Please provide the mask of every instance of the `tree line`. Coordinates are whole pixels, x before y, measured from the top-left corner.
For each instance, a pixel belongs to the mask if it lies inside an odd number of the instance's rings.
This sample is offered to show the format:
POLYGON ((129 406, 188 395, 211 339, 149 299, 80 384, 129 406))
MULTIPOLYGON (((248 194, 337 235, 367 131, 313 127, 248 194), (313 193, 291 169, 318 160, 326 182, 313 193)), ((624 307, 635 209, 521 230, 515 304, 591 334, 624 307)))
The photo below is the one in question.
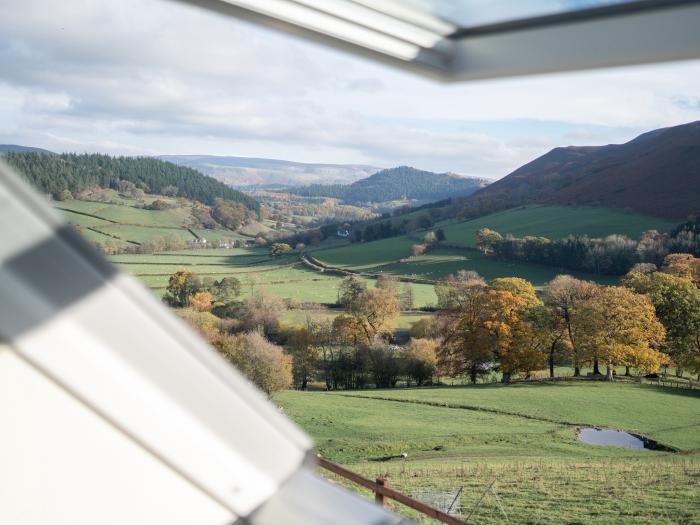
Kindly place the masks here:
POLYGON ((662 264, 668 253, 683 253, 700 254, 700 228, 697 223, 692 221, 680 226, 671 233, 661 233, 655 230, 650 230, 643 233, 637 241, 616 233, 603 238, 591 238, 585 235, 570 235, 561 239, 553 240, 545 237, 529 236, 519 238, 508 234, 504 236, 492 229, 482 228, 475 234, 477 247, 486 254, 502 259, 534 263, 605 275, 625 275, 635 264, 642 263, 662 264))
POLYGON ((400 380, 415 385, 439 383, 441 377, 468 377, 474 384, 480 377, 497 373, 505 383, 516 377, 530 379, 535 371, 547 369, 553 379, 556 366, 571 366, 574 376, 581 376, 583 367, 592 366, 593 374, 612 381, 617 367, 625 367, 627 375, 656 373, 662 365, 670 365, 700 375, 700 260, 689 254, 668 254, 660 268, 650 263, 636 264, 617 286, 604 286, 560 274, 538 294, 531 283, 521 278, 497 278, 488 283, 475 272, 461 271, 437 283, 437 314, 412 324, 409 343, 398 345, 392 336, 401 311, 412 302, 412 289, 385 275, 373 289, 353 275, 342 281, 337 298, 344 311, 332 319, 313 319, 310 315, 303 324, 284 323, 285 302, 258 286, 244 301, 238 298, 241 287, 235 279, 222 282, 201 280, 186 270, 173 275, 165 298, 171 305, 185 307, 186 317, 227 357, 266 391, 273 385, 306 389, 312 381, 330 390, 396 386, 400 380))
POLYGON ((40 191, 57 196, 66 191, 77 192, 96 187, 117 189, 121 180, 132 183, 135 187, 147 193, 166 195, 175 188, 178 195, 213 206, 218 198, 241 204, 251 210, 258 211, 260 205, 255 199, 191 168, 148 157, 113 157, 101 154, 77 154, 73 153, 49 154, 30 152, 8 152, 2 157, 40 191))

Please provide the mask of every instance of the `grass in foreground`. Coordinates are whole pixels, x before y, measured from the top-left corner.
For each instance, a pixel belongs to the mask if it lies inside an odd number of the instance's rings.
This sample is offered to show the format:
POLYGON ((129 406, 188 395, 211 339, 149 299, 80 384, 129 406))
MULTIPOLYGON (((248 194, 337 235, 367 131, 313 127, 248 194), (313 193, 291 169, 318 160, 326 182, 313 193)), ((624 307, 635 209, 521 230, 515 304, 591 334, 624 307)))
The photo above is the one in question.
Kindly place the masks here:
MULTIPOLYGON (((388 476, 393 487, 436 506, 447 506, 461 486, 464 490, 458 500, 461 517, 465 519, 492 481, 494 494, 487 495, 470 518, 470 523, 542 523, 623 524, 700 523, 700 455, 700 393, 618 383, 565 382, 542 384, 321 393, 283 392, 276 397, 286 413, 315 438, 320 454, 371 478, 388 476), (575 428, 567 422, 614 427, 641 433, 684 450, 679 454, 588 445, 578 442, 575 428), (422 403, 438 403, 488 409, 492 411, 436 406, 422 403), (389 458, 407 452, 407 459, 389 458), (370 398, 391 397, 397 402, 370 398)), ((418 520, 418 516, 405 509, 396 509, 418 520)))

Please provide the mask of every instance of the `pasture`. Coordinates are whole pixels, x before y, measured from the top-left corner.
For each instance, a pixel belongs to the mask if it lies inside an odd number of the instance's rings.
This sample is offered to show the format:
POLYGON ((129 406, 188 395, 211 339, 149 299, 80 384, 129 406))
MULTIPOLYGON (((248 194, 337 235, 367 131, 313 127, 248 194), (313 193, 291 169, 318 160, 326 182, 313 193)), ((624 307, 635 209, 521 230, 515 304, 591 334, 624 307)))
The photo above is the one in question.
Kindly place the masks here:
POLYGON ((677 222, 617 209, 580 207, 552 206, 531 206, 511 209, 467 221, 438 224, 435 228, 441 227, 445 233, 447 243, 467 247, 475 247, 475 233, 482 228, 488 228, 497 231, 503 235, 510 234, 516 237, 533 236, 542 236, 553 240, 563 238, 571 234, 586 235, 590 237, 604 237, 611 234, 621 234, 636 239, 644 231, 654 229, 667 232, 677 226, 677 222))
MULTIPOLYGON (((298 263, 296 255, 289 255, 274 259, 270 258, 264 249, 240 249, 222 250, 207 249, 203 250, 188 250, 150 255, 132 254, 107 257, 122 270, 135 276, 161 296, 167 285, 169 276, 180 269, 188 269, 202 276, 217 279, 228 276, 235 277, 241 281, 242 287, 241 296, 245 297, 253 293, 257 287, 263 287, 282 298, 299 303, 336 303, 338 296, 338 289, 343 277, 318 272, 308 269, 298 263)), ((437 300, 432 284, 412 284, 416 307, 433 306, 437 300)), ((361 278, 370 287, 374 287, 375 279, 361 278)), ((408 328, 408 320, 403 324, 408 328)))
POLYGON ((462 270, 473 270, 488 280, 499 277, 521 277, 530 281, 538 288, 563 272, 584 279, 610 285, 618 281, 615 277, 597 275, 530 263, 498 260, 484 255, 473 249, 439 247, 419 256, 410 256, 411 246, 417 242, 404 236, 363 243, 348 244, 338 247, 314 251, 313 256, 326 264, 351 270, 437 280, 462 270))
POLYGON ((392 487, 430 502, 440 496, 449 503, 460 487, 464 488, 457 502, 464 519, 488 486, 494 484, 469 521, 473 523, 697 523, 700 519, 700 470, 700 392, 621 383, 610 384, 578 381, 528 384, 332 392, 282 392, 275 397, 285 412, 314 438, 320 454, 371 478, 389 476, 392 487), (613 427, 640 433, 682 450, 682 454, 582 444, 577 438, 576 429, 578 424, 613 427))
MULTIPOLYGON (((201 236, 211 242, 246 239, 246 235, 223 228, 209 229, 200 228, 191 230, 190 226, 196 222, 192 215, 192 204, 187 202, 183 203, 176 199, 148 194, 142 202, 117 193, 113 190, 105 190, 99 194, 104 202, 77 200, 60 201, 54 204, 69 222, 81 228, 83 233, 89 241, 100 244, 110 241, 122 245, 128 242, 139 244, 147 241, 166 238, 181 242, 191 241, 201 236), (164 210, 144 210, 142 206, 149 203, 155 199, 162 199, 174 206, 164 210)), ((252 236, 259 231, 268 232, 272 230, 266 226, 256 222, 246 226, 252 236)))

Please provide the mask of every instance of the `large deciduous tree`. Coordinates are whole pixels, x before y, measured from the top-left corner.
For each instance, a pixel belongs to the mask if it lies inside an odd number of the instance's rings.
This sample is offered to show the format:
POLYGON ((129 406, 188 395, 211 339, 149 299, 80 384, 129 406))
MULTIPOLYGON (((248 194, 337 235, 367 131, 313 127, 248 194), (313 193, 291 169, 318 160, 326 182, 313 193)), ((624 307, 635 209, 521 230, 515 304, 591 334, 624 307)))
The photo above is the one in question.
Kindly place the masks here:
POLYGON ((648 297, 637 293, 627 288, 615 286, 596 287, 594 293, 581 303, 579 311, 581 325, 579 345, 590 354, 597 357, 606 364, 607 371, 606 378, 612 381, 614 368, 621 364, 638 368, 642 372, 655 372, 666 360, 666 356, 657 349, 663 345, 665 329, 656 316, 654 307, 648 297))
POLYGON ((496 231, 486 228, 482 228, 476 233, 475 237, 477 248, 486 254, 493 252, 494 246, 503 239, 502 235, 496 231))
POLYGON ((459 280, 451 275, 436 286, 439 309, 437 321, 442 338, 438 351, 438 359, 440 366, 446 370, 449 375, 456 376, 468 372, 472 383, 476 383, 478 374, 485 372, 493 360, 492 347, 492 335, 486 324, 490 313, 486 303, 487 287, 482 279, 459 280))
POLYGON ((595 285, 586 281, 582 281, 567 275, 560 275, 546 285, 544 292, 544 302, 550 310, 553 318, 561 321, 563 330, 565 330, 571 352, 572 362, 574 369, 574 376, 580 376, 581 367, 585 359, 578 344, 578 330, 585 328, 584 324, 579 322, 579 306, 595 292, 595 285))
POLYGON ((352 314, 357 324, 360 328, 365 338, 365 342, 369 344, 378 336, 390 333, 393 329, 400 312, 399 301, 390 289, 372 288, 363 292, 358 299, 359 303, 353 311, 352 314))
POLYGON ((176 307, 181 307, 189 305, 190 299, 195 293, 201 291, 202 287, 200 279, 194 272, 187 270, 179 270, 170 276, 168 284, 164 296, 164 300, 170 305, 176 307))
POLYGON ((649 273, 631 272, 623 280, 624 285, 639 293, 647 294, 654 306, 657 316, 666 329, 666 349, 675 364, 692 372, 700 374, 700 291, 689 278, 685 278, 661 272, 649 273))

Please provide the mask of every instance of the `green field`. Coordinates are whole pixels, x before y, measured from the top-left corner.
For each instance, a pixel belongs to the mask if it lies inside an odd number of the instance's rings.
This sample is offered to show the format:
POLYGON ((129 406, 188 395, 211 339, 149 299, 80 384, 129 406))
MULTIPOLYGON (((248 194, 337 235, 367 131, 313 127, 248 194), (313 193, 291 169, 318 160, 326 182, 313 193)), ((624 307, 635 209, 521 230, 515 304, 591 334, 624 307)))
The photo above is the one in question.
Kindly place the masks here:
POLYGON ((609 284, 617 282, 615 277, 576 272, 554 267, 520 262, 503 261, 488 257, 475 250, 455 248, 437 248, 417 257, 409 257, 411 245, 416 242, 404 236, 379 240, 367 243, 347 244, 339 247, 314 251, 313 256, 324 263, 333 266, 374 273, 383 273, 435 280, 443 278, 460 270, 471 270, 476 271, 488 280, 499 277, 522 277, 532 282, 536 287, 540 287, 561 273, 573 275, 579 278, 609 284))
POLYGON ((490 492, 469 521, 473 523, 698 523, 700 514, 700 476, 700 392, 621 383, 557 382, 469 387, 333 392, 283 392, 276 397, 286 413, 312 435, 321 455, 371 477, 389 476, 392 487, 426 500, 437 495, 455 495, 460 487, 465 487, 458 501, 464 518, 491 482, 497 497, 490 492), (582 444, 577 440, 575 424, 611 427, 640 433, 682 450, 681 454, 582 444), (407 459, 392 458, 406 452, 407 459))
MULTIPOLYGON (((446 247, 438 248, 418 257, 411 257, 411 246, 419 242, 424 231, 416 234, 315 250, 312 255, 328 265, 360 271, 381 272, 430 279, 439 279, 461 270, 474 270, 487 279, 509 276, 523 277, 539 287, 562 272, 581 278, 609 284, 616 282, 616 278, 571 271, 559 268, 519 262, 500 261, 485 256, 477 251, 446 247)), ((591 237, 598 237, 618 233, 635 238, 647 229, 669 230, 677 224, 671 221, 614 209, 552 206, 540 206, 513 209, 489 215, 469 221, 438 223, 431 230, 442 228, 446 236, 444 244, 457 247, 475 248, 475 232, 484 227, 515 236, 543 236, 554 239, 562 238, 570 234, 585 234, 591 237)))
POLYGON ((541 287, 559 274, 566 273, 582 279, 591 280, 601 283, 610 284, 617 282, 618 278, 611 276, 604 276, 572 271, 566 269, 527 263, 506 261, 493 259, 473 250, 463 250, 447 248, 438 248, 420 256, 412 257, 407 262, 398 262, 384 266, 379 269, 382 273, 386 273, 432 279, 441 279, 460 270, 472 270, 477 272, 483 277, 488 280, 500 277, 512 276, 527 279, 537 287, 541 287))
MULTIPOLYGON (((116 255, 108 258, 125 272, 135 275, 147 286, 160 295, 164 292, 169 276, 180 269, 188 269, 200 275, 218 279, 228 276, 237 277, 243 285, 241 296, 245 297, 253 293, 256 287, 262 286, 282 298, 302 303, 336 303, 342 277, 316 272, 296 263, 296 256, 292 255, 275 259, 270 258, 262 252, 253 252, 249 255, 222 255, 220 250, 197 250, 198 255, 179 254, 175 255, 116 255)), ((437 299, 432 285, 422 284, 412 284, 416 307, 433 306, 437 299)), ((375 279, 361 279, 370 287, 374 286, 375 279)))
POLYGON ((435 228, 441 227, 445 233, 447 243, 455 245, 471 247, 475 247, 475 235, 478 230, 485 227, 497 231, 503 235, 510 234, 516 237, 533 236, 541 236, 557 240, 572 234, 588 235, 590 237, 604 237, 611 234, 620 234, 637 239, 642 232, 652 229, 667 231, 677 226, 677 222, 615 209, 579 207, 551 206, 535 206, 511 209, 467 221, 435 225, 435 228))
MULTIPOLYGON (((138 244, 151 240, 167 238, 182 242, 191 241, 197 237, 204 237, 210 242, 217 242, 221 240, 238 240, 250 238, 225 228, 211 229, 189 229, 193 221, 191 203, 179 204, 176 199, 152 195, 147 195, 142 202, 123 196, 112 190, 106 190, 100 193, 107 202, 72 200, 56 202, 55 205, 69 222, 82 228, 83 233, 87 239, 100 245, 108 241, 123 245, 128 242, 138 244), (167 201, 175 207, 165 210, 149 210, 141 208, 156 198, 167 201), (87 230, 91 227, 98 231, 87 230)), ((265 231, 271 231, 267 226, 254 223, 247 226, 252 232, 259 228, 265 231)))
POLYGON ((411 255, 411 246, 417 242, 405 236, 400 236, 364 243, 345 244, 337 247, 312 251, 313 256, 327 264, 333 266, 358 270, 367 269, 396 262, 411 255))

